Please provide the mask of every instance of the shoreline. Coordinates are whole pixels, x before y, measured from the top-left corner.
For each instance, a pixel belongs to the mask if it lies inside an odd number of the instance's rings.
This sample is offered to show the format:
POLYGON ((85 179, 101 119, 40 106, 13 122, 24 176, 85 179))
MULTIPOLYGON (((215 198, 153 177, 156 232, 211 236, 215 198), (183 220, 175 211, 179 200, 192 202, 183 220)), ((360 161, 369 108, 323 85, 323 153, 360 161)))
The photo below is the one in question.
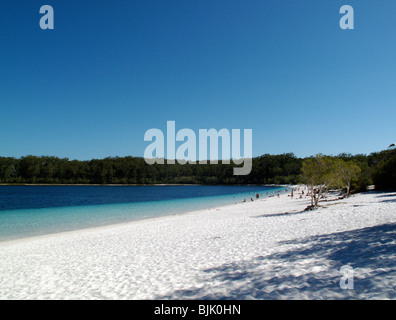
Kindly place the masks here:
POLYGON ((275 187, 277 186, 282 187, 291 186, 293 185, 281 184, 216 184, 215 185, 209 184, 58 184, 34 183, 30 184, 26 183, 16 183, 12 184, 8 183, 0 183, 0 186, 262 186, 275 187))
POLYGON ((96 226, 86 227, 79 229, 75 229, 62 231, 30 236, 6 240, 1 240, 0 245, 13 242, 14 243, 18 242, 33 241, 40 238, 43 239, 47 238, 60 236, 65 235, 66 237, 69 233, 71 236, 74 232, 76 234, 88 232, 92 232, 104 230, 110 228, 124 227, 130 224, 137 224, 141 222, 146 222, 160 220, 164 218, 170 217, 174 217, 192 214, 199 213, 203 211, 214 210, 221 210, 239 203, 235 203, 233 204, 223 205, 216 207, 201 209, 169 214, 161 216, 156 216, 127 221, 116 223, 100 225, 96 226))
MULTIPOLYGON (((67 232, 82 231, 90 229, 109 227, 119 225, 126 223, 135 223, 143 220, 156 219, 168 216, 182 215, 209 209, 225 207, 239 203, 243 203, 243 199, 250 201, 249 198, 254 195, 241 196, 240 194, 235 194, 233 198, 239 197, 239 200, 235 199, 230 199, 226 201, 216 200, 216 196, 211 200, 212 196, 204 196, 209 201, 191 207, 183 206, 180 209, 177 204, 165 212, 152 210, 149 214, 141 215, 132 207, 129 209, 134 211, 138 215, 131 215, 127 218, 120 215, 119 216, 111 221, 102 220, 103 216, 97 215, 96 221, 91 221, 86 219, 82 219, 79 225, 72 223, 68 220, 63 221, 59 226, 53 224, 43 228, 29 228, 27 224, 21 221, 18 227, 14 228, 17 232, 17 228, 25 230, 24 234, 14 233, 9 234, 6 232, 0 236, 0 243, 23 240, 38 237, 49 236, 67 232)), ((97 211, 103 212, 103 208, 108 206, 117 205, 131 206, 139 204, 149 203, 153 201, 146 201, 142 202, 103 203, 71 206, 60 206, 40 208, 25 208, 5 210, 9 212, 17 212, 20 210, 32 210, 36 211, 43 210, 68 210, 68 214, 73 214, 74 210, 84 210, 84 208, 91 208, 97 211)), ((274 190, 268 191, 272 194, 280 193, 281 194, 285 193, 284 187, 276 185, 274 190)), ((170 201, 179 200, 183 201, 183 199, 167 199, 159 201, 166 204, 170 201)), ((30 221, 36 225, 40 225, 40 221, 30 221)), ((186 201, 193 199, 200 199, 192 197, 184 199, 186 201)), ((113 212, 114 218, 117 217, 117 213, 113 212)), ((105 210, 112 210, 111 206, 105 210)), ((271 196, 262 196, 261 199, 271 196)), ((266 187, 275 187, 267 185, 266 187)), ((293 186, 288 186, 289 189, 293 186)), ((59 211, 53 212, 55 214, 59 211)))
POLYGON ((2 273, 0 280, 0 298, 7 299, 244 299, 396 299, 396 237, 396 193, 372 191, 354 195, 346 199, 324 204, 318 210, 303 212, 310 199, 291 199, 287 194, 248 202, 118 224, 8 241, 0 243, 0 266, 2 273), (340 269, 343 265, 353 266, 355 273, 355 290, 342 290, 339 285, 340 269))

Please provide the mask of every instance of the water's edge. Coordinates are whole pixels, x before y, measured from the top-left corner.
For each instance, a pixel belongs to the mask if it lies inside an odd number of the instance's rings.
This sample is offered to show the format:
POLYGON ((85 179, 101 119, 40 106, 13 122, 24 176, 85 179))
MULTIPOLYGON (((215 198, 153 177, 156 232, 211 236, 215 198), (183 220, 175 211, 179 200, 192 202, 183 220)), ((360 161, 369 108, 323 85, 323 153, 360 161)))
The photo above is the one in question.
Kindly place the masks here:
MULTIPOLYGON (((245 199, 250 202, 254 197, 253 192, 200 197, 171 199, 151 201, 147 201, 127 203, 120 203, 98 204, 75 206, 67 206, 43 208, 29 208, 0 211, 0 241, 6 241, 49 234, 83 229, 97 227, 171 215, 184 213, 212 208, 241 202, 245 199)), ((279 186, 254 188, 254 192, 259 191, 262 198, 278 192, 284 192, 286 188, 279 186)))

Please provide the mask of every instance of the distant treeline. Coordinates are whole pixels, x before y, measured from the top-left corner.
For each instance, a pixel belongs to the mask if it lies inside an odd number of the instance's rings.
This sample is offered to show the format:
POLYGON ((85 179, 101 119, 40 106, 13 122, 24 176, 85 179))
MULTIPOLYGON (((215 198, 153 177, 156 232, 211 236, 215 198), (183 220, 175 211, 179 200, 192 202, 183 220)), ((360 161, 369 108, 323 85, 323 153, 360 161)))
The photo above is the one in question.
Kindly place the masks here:
MULTIPOLYGON (((27 156, 19 158, 5 157, 0 157, 0 183, 19 184, 137 184, 296 184, 303 181, 301 173, 302 163, 307 158, 299 158, 291 153, 277 155, 266 154, 252 159, 252 170, 250 174, 245 176, 233 176, 233 169, 236 164, 209 164, 205 165, 199 164, 160 164, 148 165, 142 157, 110 157, 103 159, 95 159, 87 161, 72 160, 50 156, 27 156)), ((360 168, 359 178, 354 181, 352 187, 356 191, 363 190, 370 184, 375 184, 382 188, 395 188, 396 148, 368 155, 361 155, 341 154, 332 158, 338 158, 347 162, 354 161, 360 168)))

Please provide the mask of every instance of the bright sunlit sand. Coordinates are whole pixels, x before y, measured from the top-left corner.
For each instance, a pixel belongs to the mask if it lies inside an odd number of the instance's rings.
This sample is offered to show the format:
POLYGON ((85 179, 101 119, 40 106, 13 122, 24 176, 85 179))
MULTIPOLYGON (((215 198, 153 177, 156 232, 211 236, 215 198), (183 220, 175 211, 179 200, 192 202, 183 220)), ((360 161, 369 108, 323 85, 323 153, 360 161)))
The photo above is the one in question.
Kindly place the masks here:
POLYGON ((274 197, 189 213, 163 217, 110 226, 56 234, 0 243, 0 299, 285 299, 396 299, 396 193, 369 192, 355 195, 343 200, 324 202, 319 210, 303 211, 311 203, 308 197, 300 198, 296 191, 293 199, 286 194, 274 197), (342 289, 340 283, 346 283, 340 270, 344 266, 353 267, 352 289, 342 289))

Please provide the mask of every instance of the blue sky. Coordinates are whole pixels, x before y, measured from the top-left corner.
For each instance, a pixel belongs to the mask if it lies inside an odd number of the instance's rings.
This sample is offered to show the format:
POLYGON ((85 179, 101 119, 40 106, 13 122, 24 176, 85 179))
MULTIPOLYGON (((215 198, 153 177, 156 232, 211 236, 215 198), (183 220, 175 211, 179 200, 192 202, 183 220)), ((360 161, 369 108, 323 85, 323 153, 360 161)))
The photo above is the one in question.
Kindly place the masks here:
POLYGON ((388 0, 315 0, 164 0, 72 1, 1 0, 0 8, 0 156, 49 155, 83 160, 111 156, 142 156, 148 143, 143 140, 146 130, 153 128, 165 130, 167 120, 176 120, 176 129, 253 129, 253 156, 291 152, 301 157, 319 153, 336 155, 342 152, 367 154, 384 149, 396 140, 396 2, 388 0), (353 5, 355 13, 355 30, 341 30, 339 8, 345 4, 353 5), (41 30, 39 8, 45 4, 52 5, 55 13, 55 30, 41 30))

